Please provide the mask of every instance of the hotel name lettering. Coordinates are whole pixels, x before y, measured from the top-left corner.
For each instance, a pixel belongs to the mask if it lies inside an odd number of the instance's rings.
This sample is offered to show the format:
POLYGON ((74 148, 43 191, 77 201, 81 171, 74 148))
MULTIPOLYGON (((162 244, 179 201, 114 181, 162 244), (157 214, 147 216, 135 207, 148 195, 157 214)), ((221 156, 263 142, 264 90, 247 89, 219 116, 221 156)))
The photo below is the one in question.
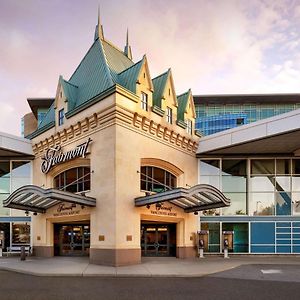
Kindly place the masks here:
POLYGON ((59 146, 52 147, 48 149, 45 155, 42 159, 41 170, 45 174, 49 172, 52 167, 59 164, 79 157, 83 157, 84 158, 86 156, 88 147, 92 140, 89 138, 87 141, 77 146, 76 147, 75 149, 65 152, 62 151, 61 146, 57 145, 59 146))
POLYGON ((157 215, 168 216, 177 216, 177 213, 173 212, 172 211, 173 207, 172 206, 168 206, 160 205, 162 206, 158 206, 154 207, 157 209, 153 210, 150 210, 151 214, 157 215))
POLYGON ((62 203, 60 204, 59 204, 57 209, 53 216, 65 216, 76 215, 80 213, 80 208, 78 208, 76 204, 73 203, 68 205, 63 203, 62 203))

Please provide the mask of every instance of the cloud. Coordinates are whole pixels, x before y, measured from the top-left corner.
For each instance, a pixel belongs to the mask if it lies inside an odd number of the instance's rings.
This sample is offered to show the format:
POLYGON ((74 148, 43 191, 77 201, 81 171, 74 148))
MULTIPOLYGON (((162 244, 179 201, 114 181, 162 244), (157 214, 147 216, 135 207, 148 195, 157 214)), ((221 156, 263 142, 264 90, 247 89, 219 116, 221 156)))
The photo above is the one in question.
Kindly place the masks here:
MULTIPOLYGON (((121 6, 118 0, 106 0, 101 2, 101 15, 105 36, 123 50, 127 26, 135 62, 147 53, 151 73, 153 77, 172 67, 177 94, 192 88, 194 94, 249 93, 299 92, 300 48, 299 25, 300 6, 297 1, 272 0, 253 0, 249 1, 229 0, 187 0, 183 1, 173 0, 171 6, 169 1, 157 0, 124 0, 121 6)), ((14 108, 12 120, 17 124, 6 129, 11 133, 19 133, 19 121, 22 115, 30 110, 25 101, 27 97, 54 97, 59 74, 68 79, 93 42, 94 27, 96 23, 98 0, 78 1, 71 0, 59 1, 20 1, 1 1, 0 18, 0 85, 5 87, 5 93, 0 91, 0 104, 5 103, 14 108)), ((5 126, 5 122, 1 121, 1 126, 5 126)))

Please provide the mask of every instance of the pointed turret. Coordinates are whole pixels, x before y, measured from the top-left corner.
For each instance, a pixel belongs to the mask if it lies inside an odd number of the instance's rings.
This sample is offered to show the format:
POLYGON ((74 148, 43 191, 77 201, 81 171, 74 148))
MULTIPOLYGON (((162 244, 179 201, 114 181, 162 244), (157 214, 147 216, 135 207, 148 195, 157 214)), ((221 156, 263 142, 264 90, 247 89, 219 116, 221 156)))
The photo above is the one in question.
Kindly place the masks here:
POLYGON ((95 29, 94 41, 98 39, 99 38, 103 40, 104 39, 103 28, 101 24, 100 17, 100 4, 98 7, 98 22, 95 29))
POLYGON ((124 54, 131 60, 132 60, 132 56, 131 47, 129 44, 128 30, 127 28, 126 40, 126 44, 124 50, 124 54))

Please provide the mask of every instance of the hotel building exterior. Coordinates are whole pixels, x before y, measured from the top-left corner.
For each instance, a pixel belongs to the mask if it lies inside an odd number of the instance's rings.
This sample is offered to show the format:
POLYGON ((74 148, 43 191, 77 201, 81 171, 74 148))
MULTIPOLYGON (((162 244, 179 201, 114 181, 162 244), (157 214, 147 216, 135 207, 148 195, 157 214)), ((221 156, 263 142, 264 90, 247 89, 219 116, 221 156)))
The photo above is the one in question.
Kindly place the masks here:
POLYGON ((120 50, 104 37, 99 19, 93 43, 69 80, 59 77, 55 99, 37 129, 26 137, 31 139, 34 157, 32 164, 33 172, 32 185, 25 185, 16 190, 4 202, 4 206, 32 212, 32 239, 34 255, 48 257, 56 255, 88 255, 92 263, 118 266, 139 263, 142 256, 176 256, 180 258, 196 256, 195 233, 199 225, 198 210, 229 205, 229 201, 214 186, 197 186, 198 174, 196 152, 199 140, 195 127, 195 110, 191 90, 177 96, 170 69, 156 78, 151 78, 146 56, 136 63, 132 61, 131 49, 127 40, 124 51, 120 50))
POLYGON ((300 212, 299 205, 300 186, 299 131, 300 114, 298 110, 205 137, 200 137, 195 129, 195 108, 191 91, 176 96, 171 69, 155 78, 151 78, 146 55, 135 64, 132 60, 131 49, 127 39, 124 51, 120 50, 104 37, 102 27, 98 19, 93 43, 69 80, 59 77, 55 99, 28 99, 35 121, 24 124, 24 130, 31 141, 20 139, 20 149, 26 144, 26 151, 16 151, 22 156, 7 158, 4 151, 1 159, 3 167, 8 160, 10 169, 2 167, 1 186, 10 177, 10 189, 3 189, 4 206, 9 212, 9 241, 4 242, 11 247, 18 230, 23 232, 24 245, 32 244, 34 254, 43 257, 88 255, 92 263, 117 266, 139 263, 142 256, 175 256, 179 258, 195 257, 197 248, 196 231, 204 242, 205 251, 212 253, 222 253, 225 239, 229 244, 229 251, 236 253, 300 253, 300 212), (15 174, 24 174, 23 168, 27 169, 26 178, 14 186, 15 174), (25 225, 14 231, 14 224, 17 220, 25 225), (51 105, 46 114, 44 108, 51 105))

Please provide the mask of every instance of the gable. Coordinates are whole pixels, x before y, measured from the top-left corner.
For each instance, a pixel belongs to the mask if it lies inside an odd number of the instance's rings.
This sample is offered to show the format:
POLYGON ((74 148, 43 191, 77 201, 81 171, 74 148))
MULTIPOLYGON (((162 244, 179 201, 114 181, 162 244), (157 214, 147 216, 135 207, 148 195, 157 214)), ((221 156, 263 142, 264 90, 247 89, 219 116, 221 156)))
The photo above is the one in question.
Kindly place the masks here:
POLYGON ((142 65, 137 78, 137 83, 140 85, 139 90, 145 88, 148 90, 153 92, 154 88, 153 87, 152 79, 151 78, 147 60, 146 56, 144 56, 143 61, 143 65, 142 65))

